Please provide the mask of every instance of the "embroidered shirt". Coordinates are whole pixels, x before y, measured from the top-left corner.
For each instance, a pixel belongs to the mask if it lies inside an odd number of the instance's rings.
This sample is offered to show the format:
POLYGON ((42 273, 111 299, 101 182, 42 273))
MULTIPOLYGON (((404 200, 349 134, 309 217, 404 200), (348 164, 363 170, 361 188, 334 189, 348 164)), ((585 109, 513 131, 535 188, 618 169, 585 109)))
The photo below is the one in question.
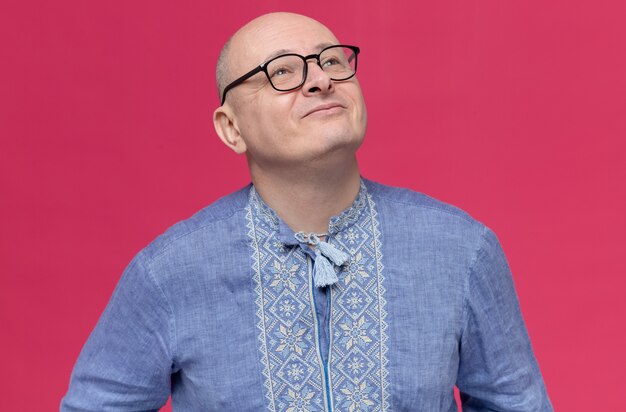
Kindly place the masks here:
POLYGON ((69 389, 60 410, 158 410, 171 394, 174 411, 456 411, 453 388, 459 386, 465 411, 552 411, 523 321, 507 262, 495 234, 460 210, 413 191, 385 186, 362 178, 360 190, 352 206, 330 220, 325 242, 349 256, 345 264, 332 266, 338 281, 331 286, 315 287, 316 253, 294 233, 262 199, 251 185, 221 199, 166 232, 138 254, 125 271, 107 307, 83 349, 73 371, 69 389))

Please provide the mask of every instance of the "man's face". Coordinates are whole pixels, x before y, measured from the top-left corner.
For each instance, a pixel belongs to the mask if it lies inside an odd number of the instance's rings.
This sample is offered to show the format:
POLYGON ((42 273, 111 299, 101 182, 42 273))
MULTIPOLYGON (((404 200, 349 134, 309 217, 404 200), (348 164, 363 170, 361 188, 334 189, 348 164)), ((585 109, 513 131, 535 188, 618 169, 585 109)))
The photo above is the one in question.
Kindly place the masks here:
MULTIPOLYGON (((249 160, 262 167, 288 166, 323 159, 328 155, 340 151, 353 154, 361 143, 365 133, 367 118, 365 106, 359 84, 355 77, 346 81, 331 81, 328 75, 311 59, 308 63, 308 73, 305 82, 300 89, 287 92, 280 92, 273 89, 264 73, 259 73, 228 92, 225 106, 232 111, 233 124, 238 130, 245 144, 245 150, 249 160)), ((231 80, 247 72, 256 66, 279 54, 296 53, 304 56, 319 53, 325 46, 339 44, 334 35, 320 23, 302 16, 281 13, 261 17, 245 27, 233 38, 229 55, 231 80)))

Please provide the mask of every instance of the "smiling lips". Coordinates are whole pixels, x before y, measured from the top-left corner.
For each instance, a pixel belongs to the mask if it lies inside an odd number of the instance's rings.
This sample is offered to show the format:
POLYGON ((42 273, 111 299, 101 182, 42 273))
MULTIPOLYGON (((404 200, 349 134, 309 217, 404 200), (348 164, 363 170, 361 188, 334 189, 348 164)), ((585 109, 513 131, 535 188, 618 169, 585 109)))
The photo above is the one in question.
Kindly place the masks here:
POLYGON ((307 117, 311 115, 318 114, 322 115, 325 114, 332 114, 337 112, 344 108, 344 106, 338 103, 326 103, 328 104, 323 104, 315 107, 306 113, 303 117, 307 117))

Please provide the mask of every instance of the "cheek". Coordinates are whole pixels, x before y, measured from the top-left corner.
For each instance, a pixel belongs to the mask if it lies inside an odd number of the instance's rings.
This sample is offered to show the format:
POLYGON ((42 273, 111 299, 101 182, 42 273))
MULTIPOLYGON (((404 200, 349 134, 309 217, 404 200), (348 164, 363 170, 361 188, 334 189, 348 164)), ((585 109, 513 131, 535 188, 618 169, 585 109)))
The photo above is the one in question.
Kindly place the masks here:
POLYGON ((364 103, 363 101, 362 106, 361 121, 363 125, 364 128, 366 128, 368 119, 367 111, 364 103))
POLYGON ((268 99, 264 106, 264 110, 260 121, 264 123, 266 129, 272 129, 277 133, 290 134, 293 130, 297 129, 297 124, 298 120, 293 109, 295 97, 293 93, 287 93, 279 94, 279 92, 273 91, 277 95, 272 99, 268 99))
POLYGON ((291 116, 291 107, 293 99, 288 96, 284 96, 278 95, 278 92, 272 91, 277 95, 273 98, 257 99, 254 104, 247 107, 239 113, 240 123, 240 131, 247 144, 253 149, 264 151, 279 151, 289 141, 288 137, 296 132, 298 128, 291 116))
POLYGON ((346 84, 346 94, 351 101, 354 108, 354 115, 366 122, 367 116, 364 99, 359 85, 355 78, 354 83, 346 84))
POLYGON ((355 118, 354 120, 358 127, 365 130, 367 123, 367 112, 364 100, 363 100, 362 96, 358 96, 358 98, 354 101, 355 107, 354 114, 355 118))

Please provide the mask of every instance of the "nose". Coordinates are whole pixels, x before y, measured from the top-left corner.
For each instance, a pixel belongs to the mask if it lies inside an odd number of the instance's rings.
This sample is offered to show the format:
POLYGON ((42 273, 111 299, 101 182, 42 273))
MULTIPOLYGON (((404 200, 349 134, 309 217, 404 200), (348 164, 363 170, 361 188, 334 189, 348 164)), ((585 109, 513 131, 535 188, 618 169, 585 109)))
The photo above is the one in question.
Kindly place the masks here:
POLYGON ((334 90, 334 85, 329 75, 323 70, 319 64, 319 61, 314 58, 307 59, 307 75, 304 83, 302 87, 302 92, 306 95, 312 95, 320 93, 327 93, 334 90))

